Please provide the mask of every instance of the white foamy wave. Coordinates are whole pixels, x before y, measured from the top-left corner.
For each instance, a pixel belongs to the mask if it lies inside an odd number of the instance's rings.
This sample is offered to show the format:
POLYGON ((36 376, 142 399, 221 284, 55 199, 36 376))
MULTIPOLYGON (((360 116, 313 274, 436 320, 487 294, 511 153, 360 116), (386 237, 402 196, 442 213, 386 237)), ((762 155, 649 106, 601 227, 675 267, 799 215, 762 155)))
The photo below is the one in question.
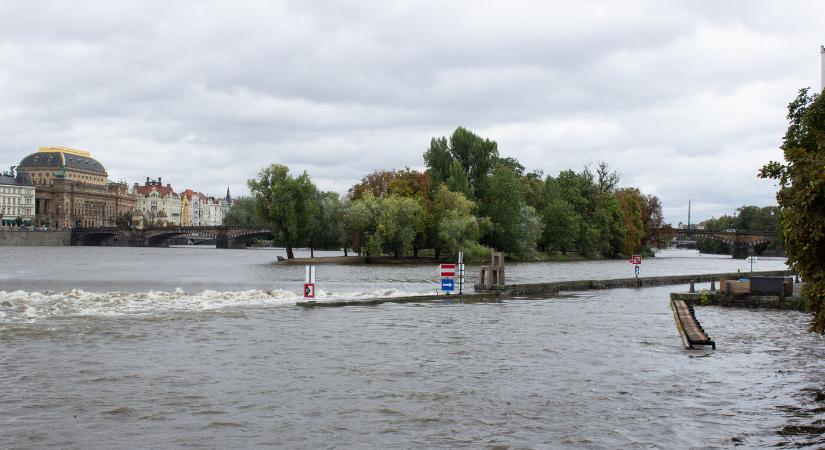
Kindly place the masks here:
MULTIPOLYGON (((189 293, 177 288, 174 292, 151 291, 147 292, 115 292, 99 293, 76 290, 64 292, 52 292, 0 291, 0 323, 10 323, 33 322, 41 319, 67 317, 89 316, 102 317, 135 316, 153 316, 161 313, 195 311, 210 311, 244 307, 261 307, 290 306, 305 299, 297 293, 284 290, 252 290, 228 292, 207 290, 197 293, 189 293)), ((370 292, 345 292, 341 293, 318 291, 315 300, 319 302, 349 299, 359 299, 408 296, 417 294, 391 289, 370 292)))

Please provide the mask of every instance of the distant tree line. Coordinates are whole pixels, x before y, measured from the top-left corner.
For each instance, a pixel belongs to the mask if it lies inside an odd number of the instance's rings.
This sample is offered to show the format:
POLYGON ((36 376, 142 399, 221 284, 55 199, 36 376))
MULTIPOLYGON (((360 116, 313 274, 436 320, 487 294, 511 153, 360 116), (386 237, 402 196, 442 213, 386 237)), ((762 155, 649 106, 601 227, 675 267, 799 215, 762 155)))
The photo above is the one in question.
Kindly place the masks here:
MULTIPOLYGON (((754 253, 761 255, 767 252, 774 252, 781 244, 782 240, 779 222, 779 206, 760 207, 751 205, 747 205, 736 209, 733 216, 724 215, 718 218, 713 218, 704 222, 705 230, 716 231, 735 230, 761 232, 779 235, 776 240, 754 246, 754 253)), ((728 244, 701 237, 697 242, 697 248, 703 253, 730 254, 731 250, 728 244)))
POLYGON ((462 249, 469 259, 486 258, 492 248, 505 252, 512 258, 527 260, 549 253, 575 251, 594 257, 611 257, 650 252, 667 244, 673 233, 663 222, 661 203, 656 196, 643 194, 638 188, 619 187, 619 175, 602 162, 592 170, 588 167, 578 172, 566 170, 553 177, 538 171, 528 172, 515 158, 499 156, 498 144, 459 126, 450 137, 433 137, 423 157, 427 169, 423 172, 407 168, 400 170, 378 170, 366 175, 343 196, 318 190, 306 172, 294 176, 285 165, 272 164, 247 182, 253 197, 239 199, 228 213, 225 222, 232 225, 265 225, 273 228, 277 243, 286 247, 288 258, 293 258, 293 247, 351 249, 368 258, 389 255, 399 258, 418 256, 423 249, 437 258, 453 259, 462 249))

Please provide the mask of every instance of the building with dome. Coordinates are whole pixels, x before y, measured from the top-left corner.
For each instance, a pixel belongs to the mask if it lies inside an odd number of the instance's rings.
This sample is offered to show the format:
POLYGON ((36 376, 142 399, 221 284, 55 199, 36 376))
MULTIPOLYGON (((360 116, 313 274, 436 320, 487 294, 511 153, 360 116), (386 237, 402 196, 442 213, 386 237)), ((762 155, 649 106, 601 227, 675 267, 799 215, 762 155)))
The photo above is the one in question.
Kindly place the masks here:
POLYGON ((41 147, 37 152, 23 158, 17 168, 18 173, 25 174, 36 188, 35 211, 37 224, 58 228, 98 227, 124 225, 136 208, 136 197, 130 194, 126 183, 117 183, 109 181, 107 172, 101 163, 91 157, 90 152, 60 147, 41 147))

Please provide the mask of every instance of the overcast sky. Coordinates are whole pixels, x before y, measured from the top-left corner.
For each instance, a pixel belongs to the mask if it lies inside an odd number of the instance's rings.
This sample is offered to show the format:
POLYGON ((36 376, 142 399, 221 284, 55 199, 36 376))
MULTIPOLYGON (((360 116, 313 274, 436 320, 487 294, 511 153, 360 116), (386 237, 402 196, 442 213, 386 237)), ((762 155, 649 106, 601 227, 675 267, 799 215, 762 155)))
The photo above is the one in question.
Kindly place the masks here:
POLYGON ((732 212, 741 204, 774 205, 775 185, 755 177, 764 162, 782 157, 778 148, 786 126, 786 106, 800 87, 820 87, 820 45, 825 43, 825 7, 821 1, 800 2, 710 1, 593 2, 517 1, 283 1, 110 1, 49 2, 1 0, 0 5, 0 165, 12 165, 44 144, 86 149, 107 168, 111 179, 133 183, 160 176, 179 191, 190 188, 215 195, 248 193, 245 181, 271 162, 286 163, 294 173, 307 170, 320 189, 342 192, 373 169, 423 168, 422 154, 433 136, 448 135, 459 125, 498 142, 501 155, 518 158, 527 168, 552 174, 604 160, 621 173, 622 183, 661 197, 668 222, 686 221, 688 200, 693 200, 693 221, 732 212))

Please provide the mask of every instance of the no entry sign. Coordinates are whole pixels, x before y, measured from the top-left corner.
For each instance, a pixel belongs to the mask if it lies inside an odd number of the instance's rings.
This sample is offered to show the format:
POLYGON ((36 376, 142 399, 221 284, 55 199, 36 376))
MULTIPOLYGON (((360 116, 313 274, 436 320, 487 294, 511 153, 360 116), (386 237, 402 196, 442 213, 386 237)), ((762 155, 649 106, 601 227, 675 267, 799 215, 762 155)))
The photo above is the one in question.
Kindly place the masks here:
POLYGON ((631 261, 632 264, 637 265, 641 264, 642 262, 642 256, 640 255, 633 255, 631 261))
POLYGON ((456 264, 441 264, 439 268, 440 276, 443 277, 455 277, 456 271, 456 264))

